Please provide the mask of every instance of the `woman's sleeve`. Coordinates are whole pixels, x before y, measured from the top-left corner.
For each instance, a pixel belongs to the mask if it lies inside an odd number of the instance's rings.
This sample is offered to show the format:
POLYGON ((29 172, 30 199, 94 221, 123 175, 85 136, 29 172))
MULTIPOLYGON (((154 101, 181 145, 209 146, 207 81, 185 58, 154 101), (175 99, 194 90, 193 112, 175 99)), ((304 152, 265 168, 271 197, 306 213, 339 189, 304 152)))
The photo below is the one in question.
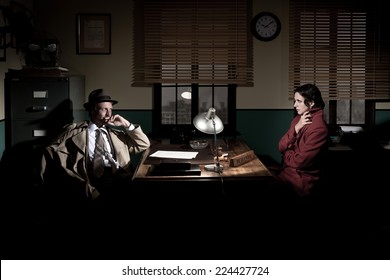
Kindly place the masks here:
POLYGON ((293 148, 294 142, 295 144, 297 134, 296 134, 295 130, 295 126, 298 120, 298 119, 296 116, 292 121, 289 128, 285 134, 283 135, 279 141, 278 147, 280 152, 283 154, 289 149, 293 148))
POLYGON ((310 126, 305 129, 303 129, 302 134, 296 147, 289 149, 287 149, 284 155, 284 163, 289 166, 299 169, 304 170, 310 169, 314 165, 317 157, 327 143, 328 139, 328 132, 326 124, 318 123, 314 123, 310 126))

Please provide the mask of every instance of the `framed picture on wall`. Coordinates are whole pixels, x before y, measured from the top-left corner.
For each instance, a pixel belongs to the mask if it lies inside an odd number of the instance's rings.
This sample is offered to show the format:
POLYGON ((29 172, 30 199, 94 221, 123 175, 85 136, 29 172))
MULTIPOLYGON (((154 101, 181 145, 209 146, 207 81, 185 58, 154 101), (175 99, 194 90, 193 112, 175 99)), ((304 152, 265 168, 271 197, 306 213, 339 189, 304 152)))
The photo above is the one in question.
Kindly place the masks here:
POLYGON ((111 14, 77 14, 76 17, 77 36, 76 41, 77 47, 76 45, 77 54, 111 54, 111 14))

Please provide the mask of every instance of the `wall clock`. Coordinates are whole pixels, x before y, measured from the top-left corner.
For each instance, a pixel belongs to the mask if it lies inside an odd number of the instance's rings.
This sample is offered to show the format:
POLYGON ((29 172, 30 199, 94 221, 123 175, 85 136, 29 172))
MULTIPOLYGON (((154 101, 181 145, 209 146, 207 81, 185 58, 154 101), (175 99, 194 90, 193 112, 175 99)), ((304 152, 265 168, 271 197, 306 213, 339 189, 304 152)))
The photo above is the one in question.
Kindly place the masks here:
POLYGON ((268 12, 262 12, 258 14, 252 19, 252 20, 250 24, 251 31, 254 37, 262 41, 270 41, 276 38, 279 34, 281 30, 281 23, 279 19, 275 14, 268 12))

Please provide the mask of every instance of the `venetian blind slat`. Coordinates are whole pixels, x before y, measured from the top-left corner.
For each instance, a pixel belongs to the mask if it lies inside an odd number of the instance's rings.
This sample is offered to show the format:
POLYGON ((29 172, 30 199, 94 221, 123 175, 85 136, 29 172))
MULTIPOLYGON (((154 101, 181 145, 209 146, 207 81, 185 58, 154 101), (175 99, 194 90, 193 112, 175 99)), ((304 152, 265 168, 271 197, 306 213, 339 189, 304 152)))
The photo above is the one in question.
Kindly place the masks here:
POLYGON ((289 40, 290 44, 289 73, 289 82, 290 98, 293 98, 293 89, 297 86, 304 83, 314 83, 320 87, 325 99, 333 100, 352 99, 372 99, 381 100, 390 99, 390 58, 389 28, 384 25, 384 21, 381 21, 381 9, 377 0, 363 1, 336 0, 322 1, 315 1, 295 0, 290 2, 289 40))
POLYGON ((144 0, 142 4, 142 20, 139 25, 135 24, 135 32, 140 31, 134 39, 134 44, 141 45, 135 50, 133 73, 134 71, 133 82, 150 84, 155 83, 213 83, 236 84, 243 86, 253 86, 252 40, 248 26, 248 19, 251 15, 251 1, 233 0, 199 0, 195 1, 191 0, 178 1, 172 0, 160 1, 144 0))

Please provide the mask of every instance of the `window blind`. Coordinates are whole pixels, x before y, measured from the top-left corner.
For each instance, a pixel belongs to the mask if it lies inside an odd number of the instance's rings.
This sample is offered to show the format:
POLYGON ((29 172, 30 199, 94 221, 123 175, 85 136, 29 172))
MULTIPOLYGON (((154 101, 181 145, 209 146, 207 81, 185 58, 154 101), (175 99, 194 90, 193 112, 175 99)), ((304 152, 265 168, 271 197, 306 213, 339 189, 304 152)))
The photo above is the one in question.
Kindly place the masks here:
POLYGON ((382 100, 390 100, 390 65, 389 28, 385 23, 385 9, 380 0, 329 0, 325 1, 313 0, 290 0, 289 36, 289 86, 290 98, 293 99, 293 91, 296 86, 306 83, 314 83, 321 89, 324 99, 333 100, 361 99, 382 100))
POLYGON ((253 86, 253 71, 252 46, 253 42, 249 30, 249 19, 251 15, 251 1, 245 0, 163 0, 136 1, 134 19, 134 55, 133 82, 136 84, 175 83, 235 84, 243 86, 253 86))

